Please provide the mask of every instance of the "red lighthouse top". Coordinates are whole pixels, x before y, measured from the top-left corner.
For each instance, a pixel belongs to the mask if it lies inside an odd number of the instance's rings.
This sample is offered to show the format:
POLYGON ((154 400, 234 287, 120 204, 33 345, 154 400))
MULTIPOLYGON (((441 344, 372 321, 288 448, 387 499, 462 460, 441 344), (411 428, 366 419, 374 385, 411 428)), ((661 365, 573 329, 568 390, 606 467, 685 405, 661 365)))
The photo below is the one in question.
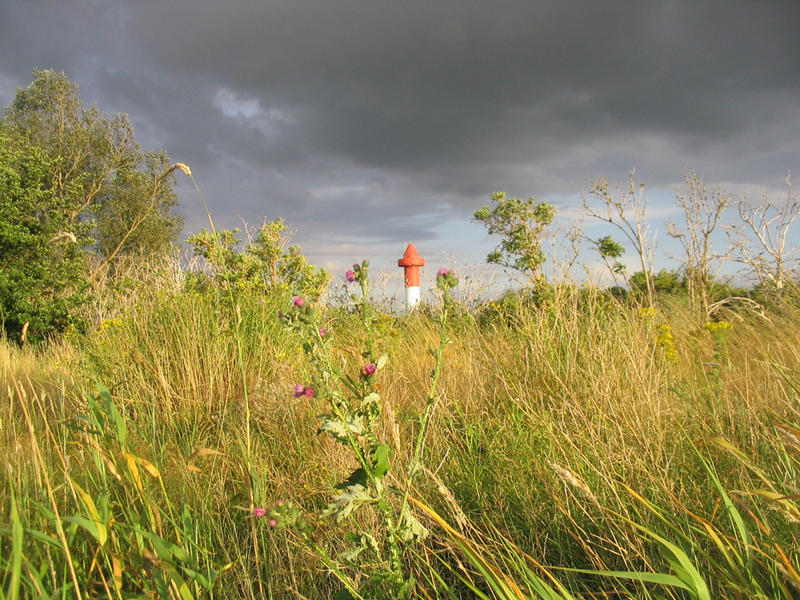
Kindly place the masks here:
POLYGON ((409 243, 404 255, 398 262, 398 266, 403 267, 405 272, 405 283, 406 287, 419 287, 420 283, 419 271, 419 267, 426 265, 426 260, 420 256, 413 243, 409 243))

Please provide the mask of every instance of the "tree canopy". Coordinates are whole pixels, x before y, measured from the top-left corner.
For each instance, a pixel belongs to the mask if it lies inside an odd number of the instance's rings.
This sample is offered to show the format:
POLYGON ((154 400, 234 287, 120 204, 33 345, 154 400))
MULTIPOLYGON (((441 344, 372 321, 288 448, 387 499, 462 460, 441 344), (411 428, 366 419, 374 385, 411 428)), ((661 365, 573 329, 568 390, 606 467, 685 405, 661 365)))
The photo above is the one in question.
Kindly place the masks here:
POLYGON ((493 206, 487 205, 475 211, 472 218, 485 224, 489 234, 501 235, 501 243, 487 257, 487 262, 496 264, 519 271, 535 281, 542 276, 542 266, 546 258, 541 246, 545 230, 552 222, 555 215, 555 208, 548 203, 538 202, 532 197, 525 200, 517 198, 507 198, 505 193, 495 192, 492 196, 493 206))
POLYGON ((51 330, 62 330, 68 326, 70 310, 84 301, 87 286, 85 261, 81 248, 87 243, 86 228, 82 222, 71 228, 68 217, 76 208, 73 195, 60 196, 50 184, 49 177, 54 166, 42 150, 32 146, 13 148, 8 137, 0 133, 0 313, 6 332, 23 341, 29 328, 33 339, 51 330))
POLYGON ((126 255, 150 257, 171 251, 182 228, 182 219, 173 212, 177 205, 169 159, 165 152, 142 152, 126 115, 108 116, 95 107, 85 107, 79 98, 78 87, 62 73, 35 70, 33 83, 19 91, 0 119, 0 266, 0 309, 5 333, 20 339, 27 327, 33 339, 64 329, 71 309, 80 304, 94 272, 126 255))
POLYGON ((72 196, 81 200, 68 216, 72 223, 91 221, 94 244, 92 249, 99 257, 105 258, 134 253, 145 254, 164 252, 176 241, 182 227, 182 219, 174 213, 177 201, 168 176, 161 176, 168 171, 170 159, 164 152, 142 152, 126 114, 107 116, 96 107, 85 107, 80 99, 77 86, 63 73, 47 70, 34 72, 34 81, 27 87, 18 90, 14 100, 3 115, 2 128, 18 143, 39 147, 51 161, 50 184, 61 198, 72 196))

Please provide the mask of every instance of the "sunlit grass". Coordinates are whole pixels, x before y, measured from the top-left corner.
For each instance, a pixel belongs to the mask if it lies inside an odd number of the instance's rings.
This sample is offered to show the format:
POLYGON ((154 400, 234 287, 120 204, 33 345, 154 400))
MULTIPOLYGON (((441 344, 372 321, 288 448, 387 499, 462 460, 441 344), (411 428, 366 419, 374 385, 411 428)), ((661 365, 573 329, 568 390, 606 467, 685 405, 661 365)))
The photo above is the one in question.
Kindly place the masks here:
MULTIPOLYGON (((800 313, 788 302, 759 313, 742 309, 718 315, 733 324, 724 347, 677 300, 647 313, 625 306, 593 290, 565 287, 548 304, 491 312, 465 309, 451 318, 438 404, 425 445, 425 471, 413 491, 433 536, 410 557, 419 597, 634 598, 794 598, 798 592, 798 496, 800 492, 800 313), (670 357, 658 336, 667 323, 676 355, 670 357)), ((115 598, 137 593, 186 598, 330 597, 340 586, 318 556, 306 552, 291 531, 275 532, 252 516, 252 508, 290 499, 311 514, 330 502, 331 487, 354 467, 342 447, 317 434, 320 399, 294 399, 291 389, 309 373, 297 341, 282 328, 277 316, 290 300, 249 295, 234 298, 184 290, 172 280, 160 288, 155 278, 137 291, 123 308, 98 304, 95 329, 44 349, 19 348, 0 342, 0 454, 2 458, 0 583, 6 598, 59 594, 115 598)), ((379 318, 375 343, 391 357, 380 377, 385 435, 394 449, 393 465, 409 464, 418 414, 424 409, 438 333, 435 317, 422 310, 407 316, 379 318)), ((357 365, 363 338, 347 307, 330 307, 324 318, 342 364, 357 365)), ((346 546, 345 527, 321 522, 318 532, 334 548, 346 546)), ((382 536, 378 522, 361 513, 349 527, 382 536)), ((389 475, 398 486, 405 478, 400 467, 389 475)))

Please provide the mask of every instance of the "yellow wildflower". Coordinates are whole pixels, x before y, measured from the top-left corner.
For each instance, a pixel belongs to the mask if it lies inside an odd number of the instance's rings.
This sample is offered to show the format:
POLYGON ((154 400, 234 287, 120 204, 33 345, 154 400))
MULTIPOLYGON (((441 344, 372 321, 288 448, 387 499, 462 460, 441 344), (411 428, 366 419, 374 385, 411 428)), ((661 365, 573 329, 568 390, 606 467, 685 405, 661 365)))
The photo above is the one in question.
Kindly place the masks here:
POLYGON ((120 329, 123 325, 121 320, 113 318, 105 319, 102 321, 100 323, 97 330, 98 333, 103 333, 108 331, 112 331, 116 329, 120 329))
POLYGON ((654 317, 657 315, 657 311, 655 307, 649 306, 647 307, 643 307, 638 309, 637 314, 640 318, 646 319, 647 318, 654 317))
POLYGON ((725 321, 719 321, 715 322, 708 322, 704 325, 704 329, 713 334, 722 333, 733 329, 733 324, 729 322, 725 321))
POLYGON ((668 324, 664 324, 659 327, 659 332, 655 339, 655 342, 658 347, 662 348, 665 357, 668 361, 673 362, 677 360, 677 353, 671 328, 668 324))

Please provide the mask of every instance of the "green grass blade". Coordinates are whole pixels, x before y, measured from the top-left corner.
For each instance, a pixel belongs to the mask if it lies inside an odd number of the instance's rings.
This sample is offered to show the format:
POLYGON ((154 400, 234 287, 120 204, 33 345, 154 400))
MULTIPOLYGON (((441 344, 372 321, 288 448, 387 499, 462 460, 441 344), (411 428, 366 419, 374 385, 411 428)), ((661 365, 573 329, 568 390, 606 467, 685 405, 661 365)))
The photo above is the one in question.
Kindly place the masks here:
POLYGON ((643 526, 635 523, 632 523, 638 530, 647 535, 657 542, 667 552, 665 557, 678 577, 687 585, 693 597, 699 600, 711 600, 710 592, 705 581, 691 559, 682 548, 643 526))
POLYGON ((677 576, 664 573, 657 573, 638 571, 613 571, 564 568, 562 570, 578 573, 636 581, 643 583, 651 583, 659 585, 678 588, 689 592, 695 594, 694 588, 689 585, 677 576))
POLYGON ((11 571, 11 578, 7 592, 9 600, 17 600, 19 596, 19 591, 21 583, 21 572, 23 548, 24 529, 19 514, 15 496, 13 489, 10 491, 11 497, 12 544, 11 571))
POLYGON ((745 552, 748 570, 752 570, 753 558, 751 549, 752 547, 752 537, 746 524, 742 516, 725 490, 711 465, 705 459, 700 453, 694 444, 693 446, 705 469, 711 478, 715 487, 722 498, 723 502, 734 525, 745 552))

